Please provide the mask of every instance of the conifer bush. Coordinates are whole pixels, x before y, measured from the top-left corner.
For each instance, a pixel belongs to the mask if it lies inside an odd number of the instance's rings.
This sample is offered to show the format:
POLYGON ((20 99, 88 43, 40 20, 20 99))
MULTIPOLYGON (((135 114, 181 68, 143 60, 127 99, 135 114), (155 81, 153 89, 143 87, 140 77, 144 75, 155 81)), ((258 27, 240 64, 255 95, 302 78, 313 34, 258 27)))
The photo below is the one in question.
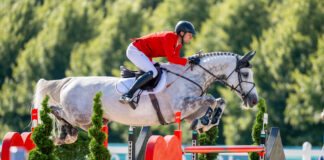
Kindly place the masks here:
MULTIPOLYGON (((257 107, 259 110, 255 120, 255 122, 253 126, 252 133, 253 145, 260 145, 260 138, 263 122, 264 113, 266 113, 266 108, 265 100, 262 98, 261 97, 257 106, 257 107)), ((255 152, 250 152, 249 155, 249 159, 252 160, 259 160, 259 155, 255 152)), ((266 128, 268 126, 265 126, 265 130, 266 128)))
POLYGON ((90 143, 89 144, 90 156, 89 154, 88 160, 109 160, 111 156, 107 148, 103 146, 103 142, 104 142, 106 138, 106 134, 105 133, 101 131, 102 125, 103 113, 101 99, 102 92, 98 92, 95 96, 93 100, 94 101, 93 108, 93 115, 91 116, 92 124, 88 131, 88 134, 91 139, 90 143))
MULTIPOLYGON (((213 127, 209 130, 206 132, 199 134, 199 145, 203 146, 206 145, 211 145, 215 146, 216 144, 216 140, 218 137, 218 126, 214 126, 216 127, 213 127)), ((216 159, 216 158, 218 154, 216 153, 209 153, 207 154, 199 154, 198 159, 201 160, 212 160, 216 159)))
POLYGON ((51 136, 51 132, 53 128, 53 121, 49 116, 50 112, 51 114, 51 110, 48 106, 48 103, 49 97, 47 94, 42 103, 42 108, 40 112, 40 118, 42 122, 42 123, 37 125, 34 129, 32 133, 31 138, 34 142, 36 146, 36 148, 30 151, 28 157, 29 160, 55 160, 58 158, 53 154, 54 150, 54 146, 55 147, 53 142, 49 137, 51 136))

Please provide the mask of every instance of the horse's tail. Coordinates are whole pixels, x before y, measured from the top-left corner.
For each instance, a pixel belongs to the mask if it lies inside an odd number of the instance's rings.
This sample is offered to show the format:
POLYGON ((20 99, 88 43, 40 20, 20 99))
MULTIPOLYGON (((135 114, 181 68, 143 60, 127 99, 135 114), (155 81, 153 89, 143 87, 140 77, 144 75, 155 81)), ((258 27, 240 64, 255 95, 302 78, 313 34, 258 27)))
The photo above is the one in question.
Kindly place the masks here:
MULTIPOLYGON (((57 80, 52 80, 48 81, 44 79, 40 79, 37 83, 36 85, 32 108, 34 108, 38 109, 38 115, 42 107, 42 102, 46 96, 47 94, 50 98, 48 102, 48 106, 60 106, 60 94, 61 88, 72 78, 63 78, 65 79, 57 80)), ((42 122, 40 120, 40 116, 38 116, 38 117, 38 122, 42 122)))
POLYGON ((45 97, 47 93, 45 92, 44 87, 46 81, 45 79, 41 79, 37 82, 34 95, 33 104, 32 108, 35 109, 37 109, 38 113, 37 112, 38 122, 39 123, 41 122, 40 115, 40 111, 42 107, 42 102, 45 97))
POLYGON ((41 109, 42 106, 41 105, 42 100, 46 97, 44 96, 46 95, 42 94, 42 87, 44 83, 47 80, 43 79, 40 79, 37 83, 36 85, 34 97, 33 102, 33 108, 40 109, 41 109))

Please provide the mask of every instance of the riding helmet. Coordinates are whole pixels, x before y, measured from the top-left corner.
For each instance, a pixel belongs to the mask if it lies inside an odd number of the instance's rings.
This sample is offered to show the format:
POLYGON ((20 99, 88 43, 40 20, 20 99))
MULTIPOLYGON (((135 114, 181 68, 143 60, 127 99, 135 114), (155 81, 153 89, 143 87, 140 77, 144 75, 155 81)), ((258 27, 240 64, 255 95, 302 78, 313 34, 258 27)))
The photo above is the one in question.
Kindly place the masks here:
POLYGON ((196 34, 195 29, 192 23, 188 21, 179 21, 175 27, 175 33, 177 33, 179 35, 181 31, 186 32, 184 33, 188 32, 193 34, 194 35, 196 34))

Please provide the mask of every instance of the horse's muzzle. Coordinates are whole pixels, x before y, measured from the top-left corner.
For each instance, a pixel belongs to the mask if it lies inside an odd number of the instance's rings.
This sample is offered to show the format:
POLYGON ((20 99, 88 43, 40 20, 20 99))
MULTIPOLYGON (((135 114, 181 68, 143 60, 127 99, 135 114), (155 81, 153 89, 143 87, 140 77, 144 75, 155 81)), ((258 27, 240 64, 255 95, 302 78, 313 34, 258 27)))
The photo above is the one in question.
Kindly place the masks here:
POLYGON ((251 94, 246 98, 248 99, 248 103, 249 107, 253 107, 259 103, 259 99, 257 95, 253 94, 251 94))
POLYGON ((259 103, 259 99, 257 95, 253 94, 249 93, 251 94, 248 94, 248 95, 244 97, 243 102, 244 100, 244 106, 251 108, 252 108, 257 104, 259 103))

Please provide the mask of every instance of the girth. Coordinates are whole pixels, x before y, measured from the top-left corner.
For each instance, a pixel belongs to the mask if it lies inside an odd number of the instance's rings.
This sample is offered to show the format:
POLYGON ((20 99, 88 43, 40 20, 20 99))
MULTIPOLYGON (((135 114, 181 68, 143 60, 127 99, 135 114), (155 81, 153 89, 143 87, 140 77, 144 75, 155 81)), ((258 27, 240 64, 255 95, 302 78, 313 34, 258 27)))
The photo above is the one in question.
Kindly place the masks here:
POLYGON ((158 119, 161 125, 165 125, 168 124, 165 120, 161 112, 161 111, 158 101, 157 96, 156 98, 155 94, 149 94, 150 100, 151 98, 151 102, 153 106, 153 107, 155 110, 157 114, 158 119))

